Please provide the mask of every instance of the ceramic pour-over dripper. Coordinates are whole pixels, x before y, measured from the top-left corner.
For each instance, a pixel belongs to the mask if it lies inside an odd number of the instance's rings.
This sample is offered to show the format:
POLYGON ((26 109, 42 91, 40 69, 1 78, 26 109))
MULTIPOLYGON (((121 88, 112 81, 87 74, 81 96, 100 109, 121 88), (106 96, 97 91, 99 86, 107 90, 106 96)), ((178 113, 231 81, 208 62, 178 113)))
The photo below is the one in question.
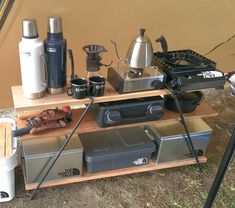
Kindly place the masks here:
POLYGON ((107 65, 107 64, 100 63, 102 58, 100 53, 107 52, 107 51, 103 46, 95 44, 90 44, 92 45, 87 45, 82 48, 86 53, 86 63, 87 71, 90 72, 95 72, 100 70, 100 66, 104 66, 107 67, 111 65, 113 63, 107 65))

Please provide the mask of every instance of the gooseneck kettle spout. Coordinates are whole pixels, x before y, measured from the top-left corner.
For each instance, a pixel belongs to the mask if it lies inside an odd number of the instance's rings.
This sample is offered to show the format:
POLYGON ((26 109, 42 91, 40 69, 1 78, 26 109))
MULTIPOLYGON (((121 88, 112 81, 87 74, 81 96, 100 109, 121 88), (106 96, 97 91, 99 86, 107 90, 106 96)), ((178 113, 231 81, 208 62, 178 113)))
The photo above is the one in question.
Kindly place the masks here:
POLYGON ((124 58, 123 58, 119 55, 116 42, 113 40, 111 40, 111 43, 114 45, 116 54, 119 60, 125 62, 128 60, 124 58))

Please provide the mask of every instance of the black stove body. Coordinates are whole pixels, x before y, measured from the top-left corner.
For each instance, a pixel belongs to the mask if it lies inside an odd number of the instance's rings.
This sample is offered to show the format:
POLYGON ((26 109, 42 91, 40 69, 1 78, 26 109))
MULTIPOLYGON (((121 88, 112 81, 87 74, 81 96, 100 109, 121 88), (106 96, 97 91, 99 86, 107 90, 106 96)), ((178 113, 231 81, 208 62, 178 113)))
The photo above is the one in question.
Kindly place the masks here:
POLYGON ((160 96, 154 96, 156 97, 151 97, 131 99, 127 100, 107 102, 103 103, 95 103, 91 106, 90 111, 93 117, 97 123, 100 127, 106 127, 125 124, 132 123, 149 121, 158 120, 163 116, 164 112, 164 99, 160 96))
POLYGON ((176 51, 169 51, 164 53, 160 52, 154 53, 155 58, 154 61, 154 65, 164 72, 167 76, 166 81, 167 85, 172 89, 177 92, 182 92, 202 89, 211 88, 219 89, 223 89, 225 82, 225 76, 223 72, 219 71, 216 67, 216 63, 209 59, 191 50, 178 50, 176 51))

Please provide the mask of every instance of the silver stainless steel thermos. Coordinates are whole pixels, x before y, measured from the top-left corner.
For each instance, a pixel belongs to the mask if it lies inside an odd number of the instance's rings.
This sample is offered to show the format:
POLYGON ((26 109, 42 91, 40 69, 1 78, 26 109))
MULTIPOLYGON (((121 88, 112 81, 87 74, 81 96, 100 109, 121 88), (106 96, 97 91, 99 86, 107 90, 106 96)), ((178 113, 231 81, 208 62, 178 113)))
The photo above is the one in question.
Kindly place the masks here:
POLYGON ((46 74, 45 72, 46 68, 43 42, 39 39, 38 35, 37 24, 36 20, 32 19, 24 19, 22 23, 22 29, 23 29, 22 33, 23 37, 19 44, 19 52, 20 60, 21 74, 23 91, 25 98, 36 99, 42 97, 45 93, 47 85, 46 82, 46 74))
POLYGON ((63 93, 65 91, 66 83, 66 55, 67 43, 65 39, 63 38, 62 27, 62 22, 60 17, 49 17, 48 20, 48 29, 47 38, 44 42, 44 46, 47 59, 47 63, 48 87, 47 89, 48 93, 55 94, 63 93))

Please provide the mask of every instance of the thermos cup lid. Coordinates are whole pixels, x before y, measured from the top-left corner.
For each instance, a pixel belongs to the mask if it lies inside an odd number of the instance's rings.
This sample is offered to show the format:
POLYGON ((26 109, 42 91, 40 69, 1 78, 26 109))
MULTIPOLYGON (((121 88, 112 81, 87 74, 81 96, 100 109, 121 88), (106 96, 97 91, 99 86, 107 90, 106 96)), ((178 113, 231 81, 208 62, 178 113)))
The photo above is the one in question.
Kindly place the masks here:
POLYGON ((61 17, 49 17, 48 20, 48 32, 51 33, 61 33, 62 31, 62 22, 61 17))
POLYGON ((28 38, 30 39, 37 38, 38 36, 38 34, 37 23, 35 19, 24 19, 22 23, 22 27, 23 31, 21 32, 24 34, 22 34, 24 38, 28 38))

